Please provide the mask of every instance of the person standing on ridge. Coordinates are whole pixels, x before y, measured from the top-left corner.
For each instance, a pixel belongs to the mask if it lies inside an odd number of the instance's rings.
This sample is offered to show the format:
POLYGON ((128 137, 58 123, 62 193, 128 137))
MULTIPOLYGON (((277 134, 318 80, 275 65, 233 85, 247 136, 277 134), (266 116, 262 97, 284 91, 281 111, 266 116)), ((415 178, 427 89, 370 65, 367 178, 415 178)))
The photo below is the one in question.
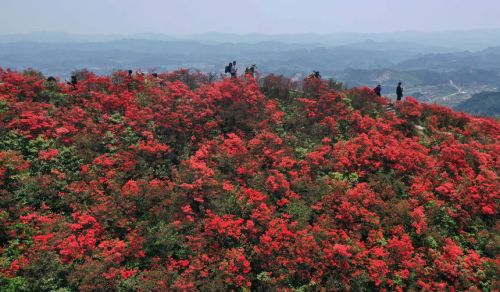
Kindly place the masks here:
POLYGON ((78 82, 77 76, 73 74, 72 76, 71 74, 71 81, 67 82, 67 84, 72 86, 74 90, 75 88, 76 90, 76 86, 78 82))
POLYGON ((376 95, 380 97, 381 97, 381 94, 382 88, 380 84, 379 84, 373 89, 376 95))
POLYGON ((396 89, 397 101, 400 101, 402 99, 403 95, 403 89, 402 84, 403 83, 399 82, 397 87, 396 89))
POLYGON ((246 68, 245 71, 245 75, 252 75, 250 76, 255 77, 255 72, 256 64, 254 64, 251 66, 246 68))
POLYGON ((317 79, 321 79, 322 78, 319 71, 313 71, 313 73, 309 75, 309 78, 317 79))
POLYGON ((228 62, 230 63, 226 66, 225 67, 225 72, 226 74, 230 74, 231 73, 232 65, 233 65, 232 62, 228 62))
POLYGON ((232 78, 236 78, 237 76, 237 74, 236 61, 233 61, 231 68, 231 76, 232 78))

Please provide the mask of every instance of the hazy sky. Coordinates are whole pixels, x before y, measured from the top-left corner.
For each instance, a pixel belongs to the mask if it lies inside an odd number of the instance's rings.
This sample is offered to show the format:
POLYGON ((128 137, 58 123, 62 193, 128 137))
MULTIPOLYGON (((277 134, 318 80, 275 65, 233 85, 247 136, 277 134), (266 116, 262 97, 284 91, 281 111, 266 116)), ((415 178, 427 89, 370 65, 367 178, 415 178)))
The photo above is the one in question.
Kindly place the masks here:
POLYGON ((97 34, 127 34, 145 32, 151 32, 169 34, 187 34, 214 31, 232 33, 297 33, 310 32, 325 33, 342 31, 349 32, 383 32, 413 30, 426 31, 489 28, 500 28, 500 0, 80 0, 0 0, 0 34, 23 33, 35 31, 62 31, 74 33, 97 34))

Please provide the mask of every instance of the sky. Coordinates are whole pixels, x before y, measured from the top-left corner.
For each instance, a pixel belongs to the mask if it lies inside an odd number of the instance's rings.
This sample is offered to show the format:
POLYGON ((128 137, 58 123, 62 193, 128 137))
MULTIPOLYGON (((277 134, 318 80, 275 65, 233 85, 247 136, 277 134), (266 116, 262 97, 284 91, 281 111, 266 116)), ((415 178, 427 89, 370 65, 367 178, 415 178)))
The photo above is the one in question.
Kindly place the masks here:
POLYGON ((83 0, 79 1, 57 0, 0 0, 0 34, 10 34, 36 32, 65 32, 81 34, 129 34, 150 32, 174 35, 181 35, 216 32, 244 34, 255 33, 273 34, 355 32, 373 33, 415 30, 420 31, 468 30, 473 29, 500 28, 500 0, 83 0))

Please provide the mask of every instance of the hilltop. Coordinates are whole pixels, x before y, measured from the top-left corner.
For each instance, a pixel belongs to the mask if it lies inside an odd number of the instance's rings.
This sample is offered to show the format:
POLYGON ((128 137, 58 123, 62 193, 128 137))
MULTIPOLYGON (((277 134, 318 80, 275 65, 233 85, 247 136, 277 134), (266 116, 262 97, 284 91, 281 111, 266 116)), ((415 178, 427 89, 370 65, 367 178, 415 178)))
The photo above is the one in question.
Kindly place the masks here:
POLYGON ((178 290, 225 291, 308 290, 367 291, 382 289, 399 291, 418 290, 494 290, 499 288, 498 269, 498 174, 500 123, 495 119, 470 116, 442 106, 423 104, 410 97, 393 106, 366 87, 346 89, 340 84, 313 78, 295 82, 281 76, 269 75, 257 80, 251 77, 219 80, 213 76, 181 70, 152 76, 117 72, 107 77, 85 72, 75 86, 49 81, 33 70, 22 73, 0 69, 0 285, 8 291, 127 291, 178 290))

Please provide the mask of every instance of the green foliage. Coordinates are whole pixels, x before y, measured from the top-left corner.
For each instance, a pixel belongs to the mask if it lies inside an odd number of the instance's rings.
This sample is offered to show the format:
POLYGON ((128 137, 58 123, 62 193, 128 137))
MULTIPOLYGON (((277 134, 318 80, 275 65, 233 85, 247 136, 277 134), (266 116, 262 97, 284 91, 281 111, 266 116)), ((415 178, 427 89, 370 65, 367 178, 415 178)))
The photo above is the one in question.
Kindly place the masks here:
POLYGON ((308 225, 312 217, 313 213, 312 209, 302 201, 296 200, 294 200, 288 204, 285 209, 286 212, 292 216, 293 220, 297 221, 300 227, 304 227, 304 226, 308 225))
POLYGON ((109 121, 115 124, 119 124, 122 123, 123 119, 123 116, 119 113, 114 113, 110 116, 109 121))
POLYGON ((40 136, 35 139, 31 140, 29 140, 25 148, 21 150, 23 153, 26 159, 30 161, 36 160, 38 157, 38 153, 42 150, 47 150, 51 148, 55 148, 55 142, 56 141, 47 139, 42 136, 40 136))
POLYGON ((325 177, 322 177, 317 180, 313 181, 303 181, 292 184, 292 188, 295 192, 299 194, 306 203, 307 206, 309 206, 316 203, 322 199, 324 195, 328 194, 332 189, 328 184, 325 177))
POLYGON ((352 291, 358 291, 362 292, 369 291, 375 291, 374 287, 370 287, 370 280, 369 276, 365 273, 361 273, 350 280, 350 289, 352 289, 352 291))
POLYGON ((59 148, 59 153, 55 160, 54 164, 57 170, 65 174, 66 180, 71 181, 77 180, 80 176, 80 170, 82 162, 78 155, 78 153, 75 147, 68 147, 64 146, 64 147, 59 148))
POLYGON ((217 196, 212 199, 208 203, 208 208, 212 210, 215 213, 220 215, 227 214, 232 214, 240 216, 244 213, 244 207, 242 201, 238 199, 235 193, 230 193, 223 196, 217 196))
POLYGON ((18 292, 31 291, 28 286, 27 281, 24 277, 16 277, 10 278, 2 276, 0 276, 0 285, 1 291, 6 292, 18 292))
POLYGON ((310 283, 303 285, 297 288, 294 288, 293 291, 296 292, 304 292, 311 291, 315 290, 315 286, 317 288, 318 285, 319 284, 314 281, 311 281, 310 283))
POLYGON ((434 249, 438 248, 438 244, 434 238, 435 237, 429 236, 428 235, 425 239, 426 243, 427 246, 433 249, 434 249))
POLYGON ((354 108, 352 106, 352 99, 346 96, 341 99, 342 103, 344 103, 350 111, 354 110, 354 108))
POLYGON ((126 127, 123 134, 120 138, 123 144, 123 145, 127 146, 136 145, 141 138, 136 131, 135 131, 130 127, 126 127))
POLYGON ((44 82, 44 87, 45 89, 38 94, 35 98, 38 101, 50 103, 54 104, 56 106, 64 106, 70 104, 70 98, 68 94, 63 93, 59 92, 59 89, 57 83, 53 82, 46 82, 48 81, 44 82))
POLYGON ((174 225, 160 220, 155 226, 148 227, 147 232, 145 235, 145 244, 144 248, 146 255, 150 256, 159 257, 163 259, 170 257, 177 259, 185 259, 189 256, 190 252, 188 247, 183 240, 184 236, 180 233, 174 225))
POLYGON ((9 131, 0 143, 0 149, 13 149, 21 153, 24 159, 28 161, 30 165, 30 169, 20 173, 13 174, 8 176, 10 181, 9 188, 12 192, 14 199, 24 205, 33 207, 40 206, 44 202, 61 209, 59 193, 58 192, 64 189, 68 183, 79 179, 80 175, 80 167, 83 161, 79 157, 75 147, 59 146, 56 144, 55 140, 47 139, 42 136, 29 140, 19 135, 13 131, 9 131), (57 172, 64 175, 64 179, 52 177, 53 182, 48 190, 40 187, 40 177, 45 176, 51 176, 53 171, 57 172), (40 152, 55 149, 59 152, 56 156, 48 160, 40 159, 40 152), (13 184, 13 182, 19 182, 19 184, 13 184))
POLYGON ((429 213, 428 217, 434 227, 440 236, 445 237, 455 234, 458 227, 457 223, 453 217, 448 213, 449 208, 444 206, 440 207, 438 206, 434 206, 428 209, 429 213))
POLYGON ((39 191, 38 182, 37 180, 29 178, 23 179, 20 187, 13 191, 14 196, 15 200, 19 203, 27 206, 40 207, 46 200, 49 202, 53 200, 58 198, 51 196, 41 196, 39 191))
POLYGON ((0 114, 4 113, 8 111, 8 105, 7 101, 3 100, 0 100, 0 114))
MULTIPOLYGON (((285 113, 284 120, 285 122, 281 125, 283 128, 285 133, 292 133, 296 135, 299 135, 304 132, 308 130, 311 125, 311 121, 307 118, 305 114, 300 108, 298 103, 293 101, 291 102, 285 102, 280 102, 280 110, 285 113)), ((301 137, 300 135, 299 140, 307 137, 301 137)))
POLYGON ((389 188, 392 192, 395 197, 399 199, 404 199, 408 198, 406 183, 403 179, 399 177, 395 174, 394 170, 382 170, 378 171, 369 177, 369 184, 373 187, 375 191, 381 192, 389 188))
POLYGON ((341 141, 346 141, 350 139, 349 130, 350 132, 350 123, 349 121, 344 119, 341 119, 337 121, 337 128, 339 132, 339 134, 336 138, 341 141))
POLYGON ((327 175, 331 178, 331 179, 339 181, 348 182, 351 187, 352 187, 359 182, 359 175, 356 173, 344 174, 337 172, 332 172, 327 175))
POLYGON ((294 148, 296 156, 300 158, 301 159, 305 159, 307 155, 311 152, 317 147, 318 143, 314 142, 312 139, 307 138, 305 139, 298 139, 295 148, 294 148))
POLYGON ((59 261, 56 254, 52 252, 40 251, 36 258, 29 265, 24 271, 23 274, 27 282, 30 291, 72 291, 68 286, 66 279, 68 271, 67 267, 64 267, 59 261))
POLYGON ((23 152, 23 151, 28 143, 29 140, 15 131, 12 130, 5 133, 2 133, 2 139, 0 139, 0 150, 13 150, 21 152, 23 152))

